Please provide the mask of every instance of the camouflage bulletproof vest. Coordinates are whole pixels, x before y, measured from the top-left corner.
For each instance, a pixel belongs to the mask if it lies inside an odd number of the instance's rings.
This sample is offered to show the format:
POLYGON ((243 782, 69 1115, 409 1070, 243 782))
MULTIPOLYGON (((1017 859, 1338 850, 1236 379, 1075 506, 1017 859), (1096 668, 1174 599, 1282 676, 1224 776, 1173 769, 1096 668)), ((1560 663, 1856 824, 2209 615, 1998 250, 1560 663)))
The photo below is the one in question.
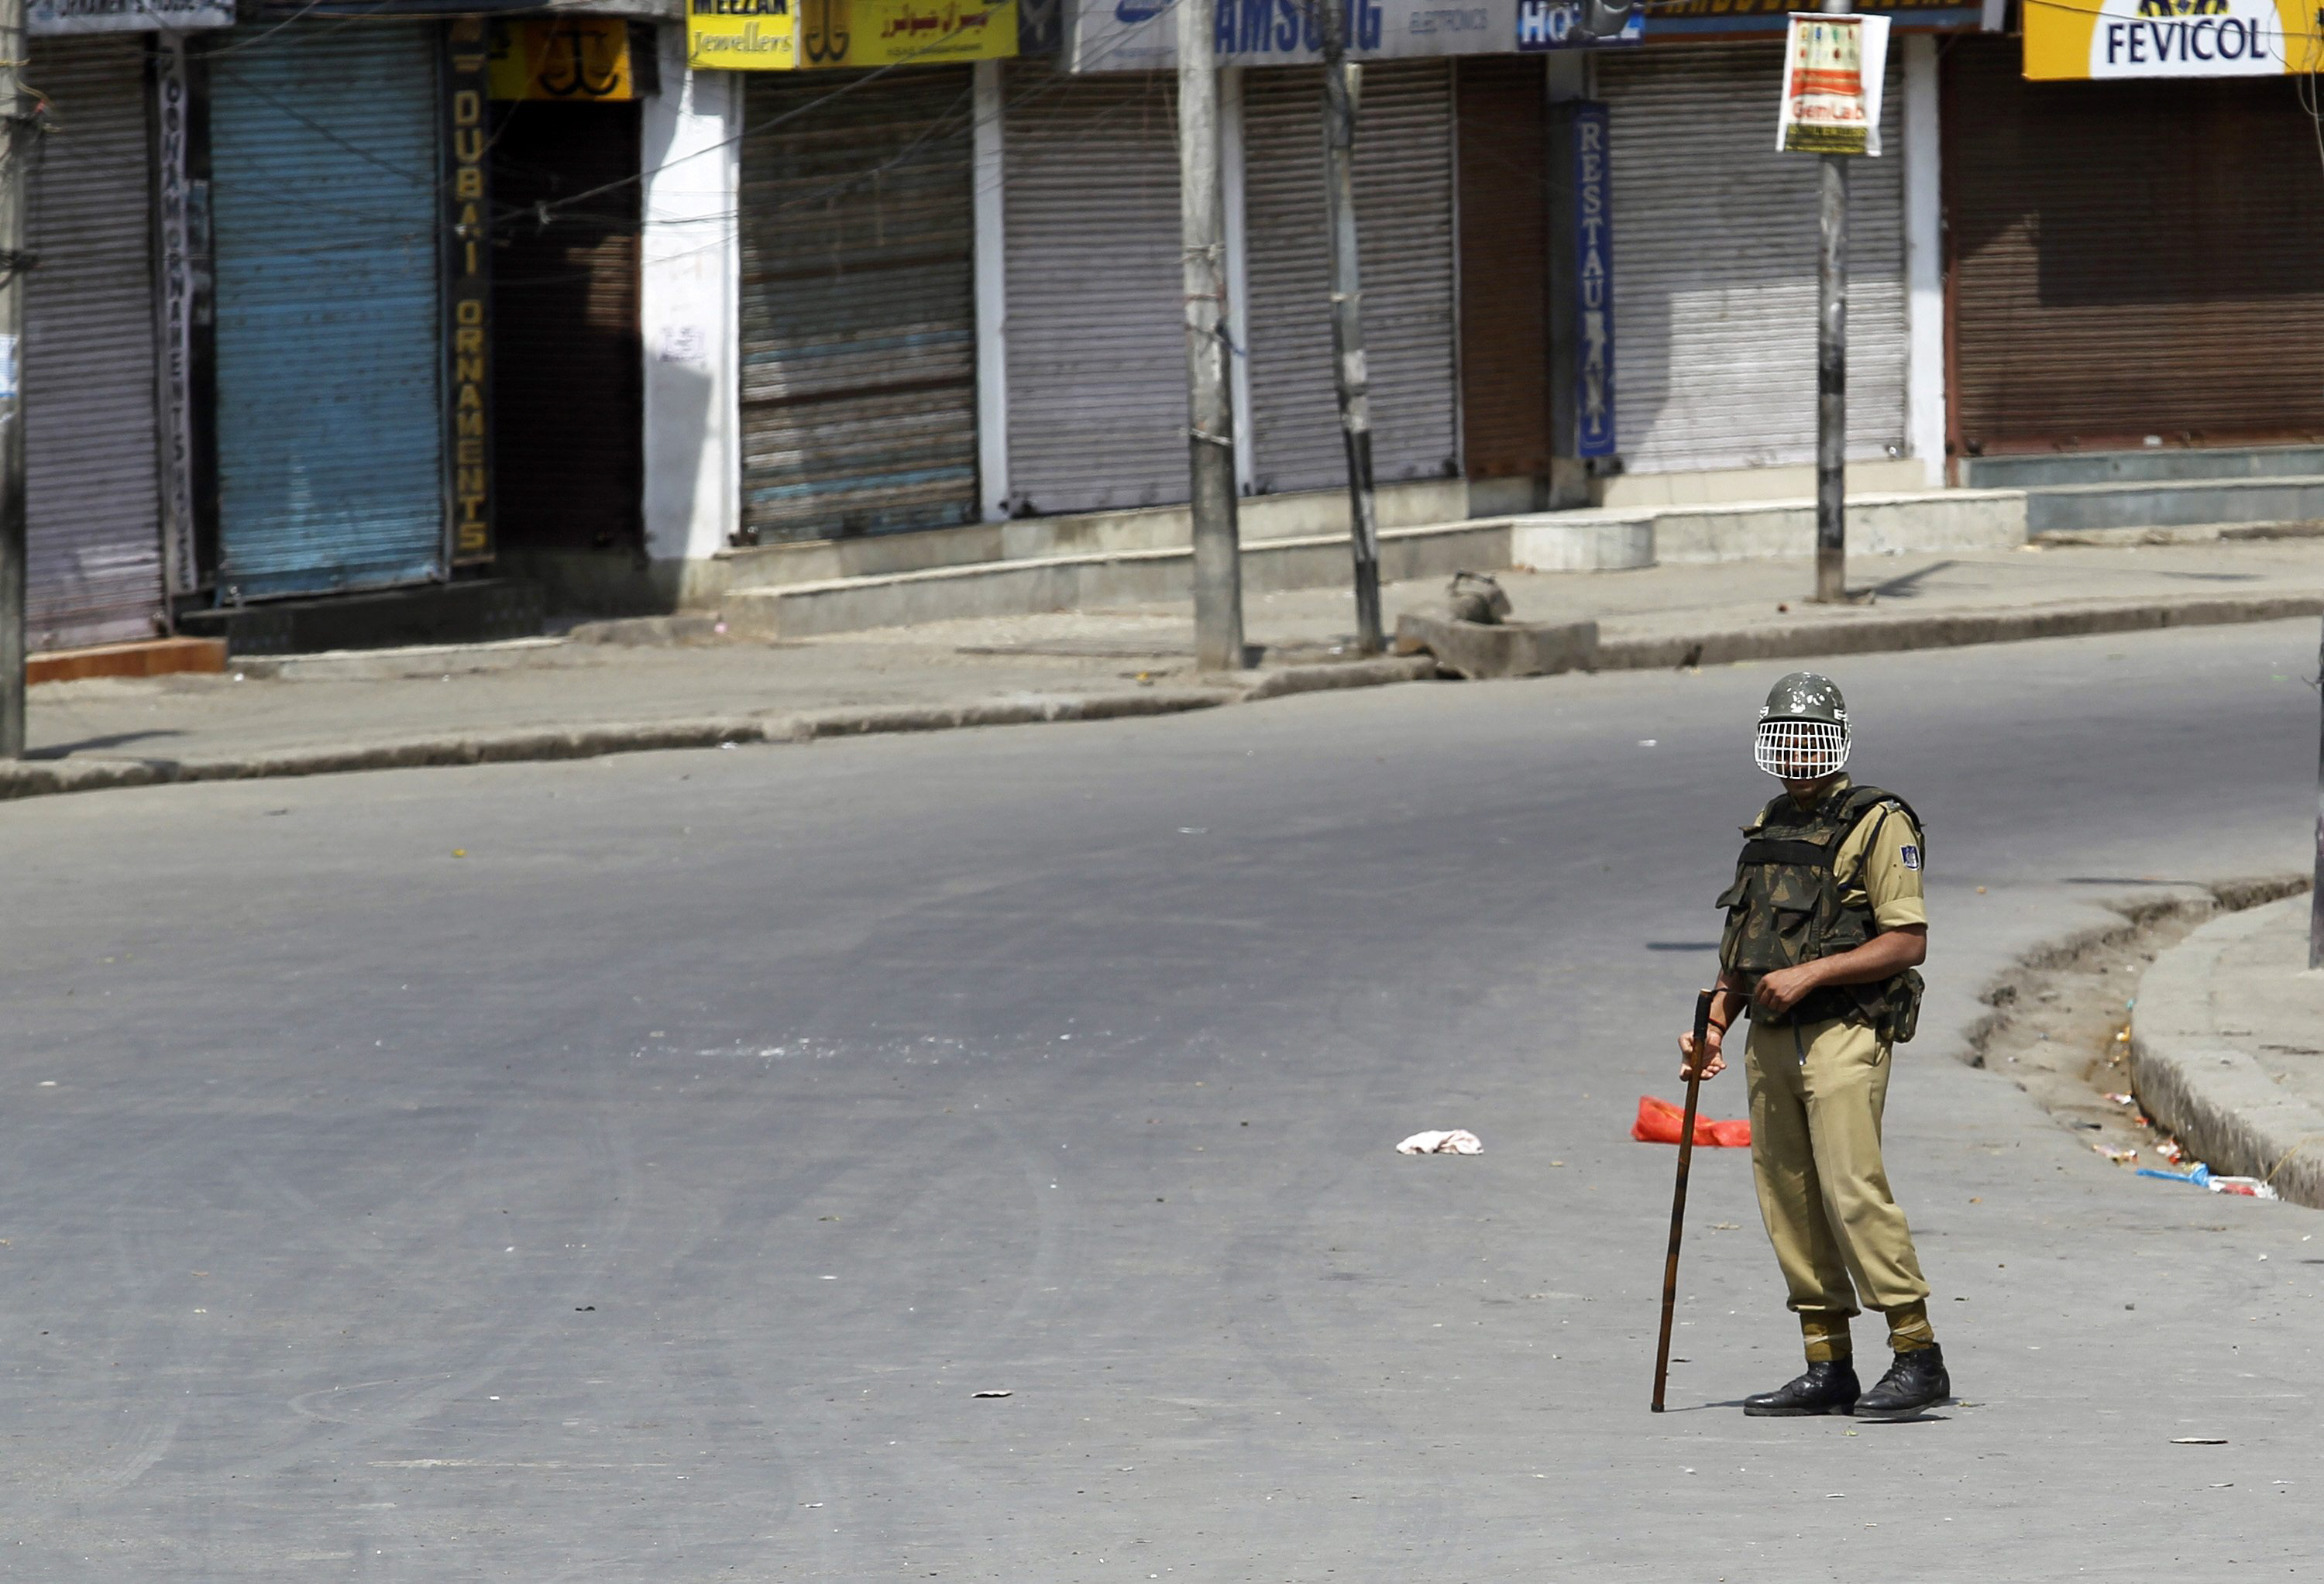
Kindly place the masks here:
MULTIPOLYGON (((1717 900, 1729 912, 1720 946, 1721 965, 1748 990, 1766 972, 1856 949, 1879 932, 1869 904, 1849 905, 1834 870, 1835 854, 1850 832, 1866 817, 1886 818, 1883 804, 1910 811, 1909 806, 1877 787, 1856 786, 1834 791, 1804 810, 1787 793, 1777 796, 1748 827, 1734 882, 1717 900)), ((1787 1014, 1775 1016, 1752 1008, 1753 1019, 1782 1026, 1842 1018, 1873 1027, 1892 1041, 1908 1040, 1914 1031, 1923 982, 1917 972, 1908 970, 1884 982, 1820 988, 1787 1014)))

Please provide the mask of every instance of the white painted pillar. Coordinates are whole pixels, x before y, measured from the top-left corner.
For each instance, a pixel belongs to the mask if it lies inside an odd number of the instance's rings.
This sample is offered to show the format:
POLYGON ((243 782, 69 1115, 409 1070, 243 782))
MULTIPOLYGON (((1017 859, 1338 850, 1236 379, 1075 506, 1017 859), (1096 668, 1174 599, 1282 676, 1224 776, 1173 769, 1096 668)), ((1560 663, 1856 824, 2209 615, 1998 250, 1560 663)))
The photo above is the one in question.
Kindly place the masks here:
POLYGON ((973 259, 976 340, 978 452, 982 519, 988 522, 1006 520, 1010 511, 1007 377, 1007 284, 1005 240, 1004 98, 1001 60, 976 61, 973 80, 973 259))
POLYGON ((1233 404, 1237 490, 1240 495, 1251 494, 1256 474, 1256 449, 1250 390, 1248 256, 1244 68, 1229 67, 1222 69, 1220 93, 1221 151, 1226 252, 1227 329, 1232 346, 1230 372, 1231 399, 1233 404))
POLYGON ((1908 335, 1907 435, 1909 453, 1923 461, 1928 487, 1943 487, 1946 476, 1946 385, 1940 119, 1936 39, 1923 33, 1904 37, 1904 188, 1908 335))
POLYGON ((648 555, 658 565, 703 561, 728 544, 740 521, 739 347, 741 75, 688 70, 681 25, 658 28, 662 92, 644 101, 641 130, 642 207, 641 322, 644 357, 644 513, 648 555))

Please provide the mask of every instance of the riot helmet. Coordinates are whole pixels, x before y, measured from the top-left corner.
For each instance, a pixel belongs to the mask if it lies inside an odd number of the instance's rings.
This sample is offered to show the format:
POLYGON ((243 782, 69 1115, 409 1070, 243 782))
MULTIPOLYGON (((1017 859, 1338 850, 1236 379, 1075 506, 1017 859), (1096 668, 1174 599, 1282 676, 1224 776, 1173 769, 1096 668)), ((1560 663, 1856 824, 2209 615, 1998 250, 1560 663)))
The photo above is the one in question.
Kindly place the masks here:
POLYGON ((1813 781, 1839 773, 1848 760, 1850 744, 1849 716, 1840 691, 1828 677, 1803 670, 1787 675, 1775 684, 1763 705, 1754 741, 1754 761, 1766 772, 1789 781, 1813 781))

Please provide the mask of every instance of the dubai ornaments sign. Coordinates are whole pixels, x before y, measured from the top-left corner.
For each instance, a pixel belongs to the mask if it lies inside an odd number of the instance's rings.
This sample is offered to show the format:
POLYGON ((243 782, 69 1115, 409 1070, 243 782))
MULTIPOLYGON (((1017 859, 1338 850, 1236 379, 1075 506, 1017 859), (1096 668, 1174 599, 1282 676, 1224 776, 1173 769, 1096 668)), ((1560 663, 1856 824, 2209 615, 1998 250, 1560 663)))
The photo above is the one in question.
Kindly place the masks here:
POLYGON ((2324 21, 2308 0, 2024 0, 2024 76, 2031 80, 2272 76, 2324 70, 2324 21))
POLYGON ((687 38, 689 66, 696 69, 788 70, 798 67, 798 17, 792 0, 687 0, 687 38))

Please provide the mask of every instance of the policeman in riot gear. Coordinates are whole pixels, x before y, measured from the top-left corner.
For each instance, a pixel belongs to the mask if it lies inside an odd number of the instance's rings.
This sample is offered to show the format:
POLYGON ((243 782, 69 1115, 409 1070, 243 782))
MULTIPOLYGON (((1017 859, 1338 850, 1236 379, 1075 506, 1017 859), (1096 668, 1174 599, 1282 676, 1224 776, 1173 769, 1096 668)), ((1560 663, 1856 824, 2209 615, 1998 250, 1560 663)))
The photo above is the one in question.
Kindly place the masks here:
POLYGON ((1852 1413, 1868 1418, 1906 1418, 1950 1397, 1950 1383, 1927 1314, 1928 1294, 1904 1216, 1894 1201, 1882 1161, 1881 1128, 1893 1046, 1912 1037, 1919 1007, 1927 922, 1922 888, 1923 835, 1911 806, 1887 792, 1853 783, 1843 771, 1851 744, 1848 714, 1839 688, 1824 676, 1801 671, 1781 678, 1769 693, 1754 741, 1755 760, 1785 787, 1748 826, 1733 884, 1718 898, 1727 913, 1717 990, 1704 1049, 1682 1035, 1683 1078, 1698 1066, 1706 1079, 1723 1070, 1722 1036, 1738 1015, 1752 1019, 1746 1052, 1755 1181, 1762 1214, 1803 1333, 1807 1372, 1776 1390, 1746 1399, 1745 1414, 1760 1417, 1852 1413), (1868 1392, 1861 1391, 1852 1363, 1849 1322, 1863 1307, 1886 1315, 1894 1365, 1868 1392))

